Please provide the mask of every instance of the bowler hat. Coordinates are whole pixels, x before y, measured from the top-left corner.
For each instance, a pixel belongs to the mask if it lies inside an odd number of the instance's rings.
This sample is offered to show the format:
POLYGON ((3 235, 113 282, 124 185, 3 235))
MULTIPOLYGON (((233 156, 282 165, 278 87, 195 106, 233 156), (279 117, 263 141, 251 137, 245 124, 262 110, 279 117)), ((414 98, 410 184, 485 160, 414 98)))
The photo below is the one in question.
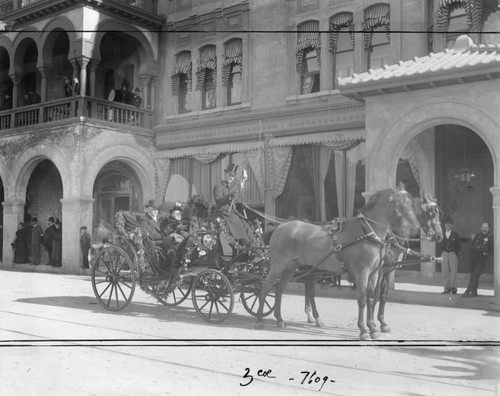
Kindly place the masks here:
POLYGON ((157 206, 156 200, 152 199, 151 198, 145 206, 146 208, 151 207, 153 208, 158 209, 158 204, 157 206))
POLYGON ((54 217, 49 217, 48 221, 54 223, 55 220, 54 217))
POLYGON ((238 169, 238 165, 232 163, 228 163, 227 167, 224 171, 225 173, 229 173, 235 176, 238 169))
POLYGON ((81 228, 80 226, 80 230, 87 230, 87 227, 86 226, 82 226, 81 228))
POLYGON ((123 81, 122 82, 121 86, 127 86, 128 88, 129 84, 127 80, 125 80, 123 81))
POLYGON ((180 202, 176 202, 172 208, 171 208, 169 212, 172 213, 175 211, 181 211, 182 213, 183 207, 182 209, 182 204, 180 202))
POLYGON ((32 218, 32 222, 37 223, 37 219, 38 218, 34 217, 32 218))

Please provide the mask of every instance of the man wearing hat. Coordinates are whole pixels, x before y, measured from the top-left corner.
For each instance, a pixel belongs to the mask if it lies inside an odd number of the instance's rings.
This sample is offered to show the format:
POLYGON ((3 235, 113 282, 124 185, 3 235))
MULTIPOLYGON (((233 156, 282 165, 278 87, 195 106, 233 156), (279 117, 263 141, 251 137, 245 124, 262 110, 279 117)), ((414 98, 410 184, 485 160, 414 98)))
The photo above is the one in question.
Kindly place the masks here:
POLYGON ((213 194, 217 209, 217 213, 223 217, 233 238, 240 241, 245 245, 255 246, 255 239, 251 227, 243 217, 236 210, 234 202, 234 198, 238 192, 238 188, 235 182, 236 173, 238 169, 237 165, 230 163, 224 171, 224 180, 213 187, 213 194))
POLYGON ((91 239, 90 235, 87 231, 87 227, 86 226, 82 226, 81 228, 80 226, 80 244, 82 253, 83 261, 83 267, 85 268, 89 268, 89 252, 91 248, 91 239))
POLYGON ((39 265, 41 257, 40 247, 43 237, 43 231, 40 225, 39 225, 36 217, 32 217, 32 229, 31 240, 33 259, 33 265, 39 265))
POLYGON ((170 215, 162 224, 162 228, 167 238, 166 237, 165 243, 167 251, 167 257, 170 262, 174 262, 176 254, 176 248, 185 238, 189 236, 189 226, 183 221, 182 217, 182 213, 183 209, 181 203, 176 202, 170 210, 170 215))
POLYGON ((43 239, 43 243, 48 253, 49 259, 48 265, 52 265, 52 250, 54 235, 56 231, 56 226, 55 228, 54 221, 55 223, 54 217, 49 217, 48 222, 49 225, 45 231, 43 239))
POLYGON ((457 289, 456 284, 458 265, 458 256, 461 250, 461 243, 460 238, 457 232, 453 231, 453 222, 450 218, 444 222, 445 226, 445 232, 439 246, 441 250, 442 264, 441 262, 442 273, 444 284, 444 290, 441 294, 450 294, 448 293, 457 294, 457 289))

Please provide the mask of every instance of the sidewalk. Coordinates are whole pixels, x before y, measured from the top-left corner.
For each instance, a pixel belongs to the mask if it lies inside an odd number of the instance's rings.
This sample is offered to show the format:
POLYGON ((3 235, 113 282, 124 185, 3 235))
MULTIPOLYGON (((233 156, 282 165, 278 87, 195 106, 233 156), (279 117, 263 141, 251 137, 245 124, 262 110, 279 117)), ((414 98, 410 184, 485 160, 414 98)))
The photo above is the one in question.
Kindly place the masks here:
MULTIPOLYGON (((463 276, 458 279, 458 292, 456 295, 450 294, 440 294, 443 290, 442 280, 439 273, 435 278, 425 279, 415 275, 410 271, 400 271, 396 273, 394 290, 390 290, 387 298, 388 302, 457 308, 481 309, 485 310, 500 311, 500 297, 495 298, 494 293, 493 286, 490 279, 480 279, 478 297, 469 298, 465 298, 461 295, 466 289, 468 280, 468 276, 463 276)), ((317 287, 317 296, 351 299, 357 299, 356 291, 347 280, 342 279, 341 283, 341 287, 333 286, 335 287, 325 286, 317 287)), ((301 283, 289 283, 285 291, 296 294, 304 294, 304 285, 301 283)))

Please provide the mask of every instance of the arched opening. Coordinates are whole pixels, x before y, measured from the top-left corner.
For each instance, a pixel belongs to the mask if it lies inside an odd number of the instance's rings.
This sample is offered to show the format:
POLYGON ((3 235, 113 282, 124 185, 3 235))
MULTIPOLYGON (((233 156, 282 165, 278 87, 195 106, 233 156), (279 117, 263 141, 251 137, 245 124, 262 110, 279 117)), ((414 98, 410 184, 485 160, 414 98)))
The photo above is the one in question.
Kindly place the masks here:
MULTIPOLYGON (((13 83, 9 75, 10 62, 10 58, 8 52, 4 47, 0 47, 0 111, 4 110, 8 110, 12 108, 13 83)), ((6 129, 3 124, 0 117, 0 129, 6 129)))
MULTIPOLYGON (((399 159, 395 183, 403 182, 407 190, 414 196, 421 196, 425 193, 433 191, 441 210, 443 222, 449 220, 453 221, 453 230, 459 234, 461 242, 461 253, 458 258, 458 275, 466 279, 470 271, 470 262, 471 242, 475 234, 479 233, 482 222, 488 222, 493 231, 493 198, 489 190, 494 184, 494 174, 493 159, 489 149, 483 139, 474 131, 464 126, 452 124, 442 124, 423 131, 410 142, 399 159), (425 147, 425 154, 416 152, 412 146, 416 141, 420 147, 425 147)), ((493 274, 492 255, 484 273, 493 274)), ((420 270, 420 264, 405 267, 405 270, 420 270)), ((436 262, 436 272, 442 272, 441 265, 436 262)), ((440 247, 436 246, 436 253, 440 254, 440 247)), ((416 245, 411 248, 420 248, 416 245)))
POLYGON ((128 165, 120 161, 112 161, 104 166, 98 174, 94 184, 93 196, 94 198, 94 218, 93 220, 94 228, 98 226, 99 222, 103 220, 112 225, 114 225, 115 214, 120 210, 128 210, 137 211, 142 210, 143 194, 142 186, 136 172, 128 165))
POLYGON ((36 44, 33 40, 29 39, 30 43, 26 45, 24 53, 22 57, 22 77, 20 87, 21 96, 19 94, 19 106, 28 105, 38 103, 42 100, 40 99, 41 79, 40 74, 37 68, 38 56, 38 49, 36 44))
MULTIPOLYGON (((34 169, 29 180, 26 191, 26 201, 24 211, 24 223, 31 225, 33 218, 37 218, 39 224, 44 231, 45 237, 42 241, 42 246, 40 250, 40 264, 49 264, 53 266, 61 266, 62 244, 62 227, 63 223, 61 198, 63 198, 63 188, 61 176, 57 168, 53 162, 49 160, 42 160, 34 169), (55 224, 59 219, 60 226, 57 232, 46 232, 51 225, 48 220, 52 218, 55 224)), ((32 262, 36 263, 33 250, 29 252, 32 257, 32 262)), ((31 238, 29 245, 31 249, 31 238)))
POLYGON ((50 57, 52 67, 49 80, 49 84, 47 84, 47 96, 48 100, 58 99, 68 95, 65 89, 65 79, 71 80, 74 73, 73 68, 69 60, 69 52, 70 44, 68 35, 65 31, 59 30, 54 30, 49 35, 47 39, 53 41, 50 57))

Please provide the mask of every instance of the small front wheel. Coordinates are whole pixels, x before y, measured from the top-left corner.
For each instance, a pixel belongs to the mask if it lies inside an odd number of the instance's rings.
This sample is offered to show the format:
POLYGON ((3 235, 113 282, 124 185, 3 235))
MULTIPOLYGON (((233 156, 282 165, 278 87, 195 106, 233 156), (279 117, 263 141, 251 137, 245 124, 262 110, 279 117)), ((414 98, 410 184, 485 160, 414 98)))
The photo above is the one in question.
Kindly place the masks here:
MULTIPOLYGON (((259 300, 260 290, 253 290, 253 287, 248 290, 241 291, 240 298, 243 306, 248 313, 255 317, 257 317, 258 310, 259 306, 259 300)), ((275 297, 274 293, 268 293, 264 301, 263 318, 269 315, 274 311, 275 303, 275 297)))
POLYGON ((105 308, 112 311, 118 311, 123 309, 129 305, 132 300, 135 291, 136 283, 136 272, 134 268, 133 263, 128 254, 120 247, 112 245, 102 248, 99 252, 95 260, 92 270, 91 280, 94 293, 99 303, 105 308))
POLYGON ((192 289, 192 298, 195 309, 204 320, 210 323, 222 323, 231 313, 234 306, 234 297, 232 287, 227 277, 217 270, 209 269, 198 274, 193 282, 192 289))

